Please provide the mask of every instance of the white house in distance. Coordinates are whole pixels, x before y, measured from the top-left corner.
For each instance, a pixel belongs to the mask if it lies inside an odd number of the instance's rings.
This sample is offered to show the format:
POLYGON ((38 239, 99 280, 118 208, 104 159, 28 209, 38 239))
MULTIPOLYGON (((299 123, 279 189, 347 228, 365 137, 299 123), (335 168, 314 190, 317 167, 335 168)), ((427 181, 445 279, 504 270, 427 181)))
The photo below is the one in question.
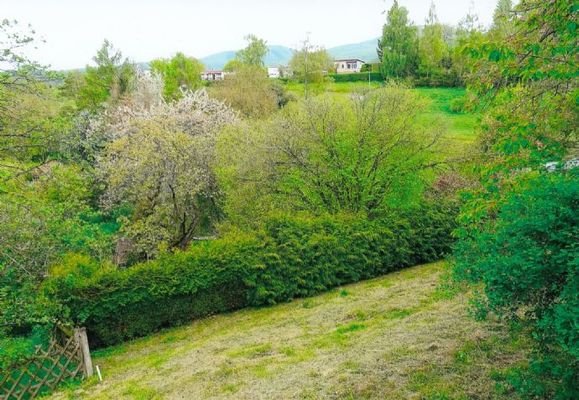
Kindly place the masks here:
POLYGON ((365 63, 365 61, 358 59, 339 59, 334 61, 334 65, 338 74, 345 73, 357 73, 361 72, 361 68, 365 63))
POLYGON ((271 78, 280 78, 281 76, 281 69, 278 67, 268 67, 267 69, 268 77, 271 78))
POLYGON ((208 71, 204 71, 201 75, 201 79, 205 81, 217 81, 224 80, 226 73, 226 72, 219 70, 206 70, 208 71))

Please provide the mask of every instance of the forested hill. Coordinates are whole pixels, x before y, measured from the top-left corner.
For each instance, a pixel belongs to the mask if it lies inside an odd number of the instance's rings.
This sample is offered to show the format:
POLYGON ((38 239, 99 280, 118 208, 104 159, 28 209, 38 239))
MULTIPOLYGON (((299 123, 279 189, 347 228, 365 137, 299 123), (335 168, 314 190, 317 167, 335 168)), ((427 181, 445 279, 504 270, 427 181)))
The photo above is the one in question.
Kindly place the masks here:
MULTIPOLYGON (((376 51, 377 43, 377 37, 363 42, 342 45, 327 49, 331 56, 335 58, 359 58, 368 62, 377 61, 377 55, 376 51)), ((265 64, 269 66, 287 65, 293 54, 293 50, 289 47, 277 45, 268 46, 269 51, 265 58, 265 64)), ((217 53, 204 57, 201 60, 208 69, 222 69, 227 62, 235 57, 236 51, 231 50, 217 53)))
MULTIPOLYGON (((378 60, 376 48, 378 39, 374 38, 363 42, 342 45, 327 49, 329 54, 335 59, 344 58, 358 58, 368 62, 377 62, 378 60)), ((270 45, 264 60, 265 66, 271 66, 288 65, 293 54, 294 50, 288 47, 280 45, 270 45)), ((236 53, 235 49, 211 54, 200 59, 206 69, 222 69, 228 61, 234 59, 236 53)), ((150 62, 145 61, 136 63, 139 68, 143 70, 150 70, 150 62)), ((64 72, 77 71, 84 71, 86 68, 77 68, 79 69, 68 70, 64 72)))

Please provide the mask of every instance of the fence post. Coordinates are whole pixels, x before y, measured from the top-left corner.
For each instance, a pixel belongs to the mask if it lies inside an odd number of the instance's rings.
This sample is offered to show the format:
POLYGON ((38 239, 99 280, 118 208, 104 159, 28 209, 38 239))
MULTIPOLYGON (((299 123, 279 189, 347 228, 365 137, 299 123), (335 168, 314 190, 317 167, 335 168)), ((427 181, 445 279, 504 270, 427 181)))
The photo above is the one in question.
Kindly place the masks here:
POLYGON ((83 328, 76 328, 74 332, 75 337, 80 347, 81 357, 82 363, 82 367, 86 378, 93 376, 93 368, 87 336, 86 332, 86 328, 82 327, 83 328))

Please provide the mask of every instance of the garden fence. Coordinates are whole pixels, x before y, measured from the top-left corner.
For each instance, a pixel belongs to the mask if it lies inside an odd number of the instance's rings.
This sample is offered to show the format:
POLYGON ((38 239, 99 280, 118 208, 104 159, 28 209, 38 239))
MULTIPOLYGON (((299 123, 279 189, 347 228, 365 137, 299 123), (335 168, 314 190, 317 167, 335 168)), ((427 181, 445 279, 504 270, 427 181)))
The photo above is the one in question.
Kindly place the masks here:
POLYGON ((85 328, 69 329, 62 327, 57 327, 54 332, 47 347, 38 346, 33 356, 18 366, 4 372, 0 371, 0 400, 29 400, 51 391, 64 381, 68 379, 92 377, 93 370, 85 328))

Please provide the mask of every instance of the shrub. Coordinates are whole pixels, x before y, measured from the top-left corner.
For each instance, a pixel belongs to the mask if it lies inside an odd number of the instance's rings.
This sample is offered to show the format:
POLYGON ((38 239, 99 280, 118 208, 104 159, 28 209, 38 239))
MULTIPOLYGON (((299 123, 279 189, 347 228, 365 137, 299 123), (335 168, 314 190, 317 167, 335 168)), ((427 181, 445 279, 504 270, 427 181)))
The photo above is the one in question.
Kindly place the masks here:
POLYGON ((463 113, 466 109, 466 105, 467 101, 466 96, 460 96, 462 97, 458 97, 451 100, 449 106, 451 112, 456 113, 463 113))
MULTIPOLYGON (((525 324, 532 331, 532 335, 537 341, 537 356, 529 371, 536 379, 531 386, 543 393, 534 393, 542 398, 578 398, 577 385, 579 374, 579 337, 577 329, 579 312, 579 249, 577 239, 579 232, 579 186, 576 172, 572 170, 566 173, 543 174, 524 181, 519 180, 517 188, 508 195, 498 210, 498 215, 483 228, 472 228, 472 223, 457 230, 459 239, 455 252, 456 257, 455 272, 457 278, 475 283, 482 283, 483 290, 476 303, 482 314, 491 311, 511 321, 525 324)), ((520 381, 514 384, 521 389, 525 382, 520 381)), ((461 215, 462 220, 469 221, 470 215, 461 215)))
POLYGON ((219 312, 240 308, 247 305, 243 277, 247 275, 246 270, 257 265, 256 256, 261 246, 254 238, 238 237, 197 244, 189 250, 163 254, 155 260, 126 269, 119 269, 84 279, 76 275, 52 278, 45 285, 46 293, 69 308, 72 321, 87 327, 93 345, 103 345, 117 343, 123 340, 148 334, 161 328, 180 324, 190 320, 219 312))
POLYGON ((23 362, 34 355, 34 353, 37 346, 44 346, 48 343, 49 329, 45 326, 38 326, 26 335, 6 337, 0 334, 0 374, 13 366, 23 362))
POLYGON ((280 104, 280 97, 284 95, 267 75, 266 71, 258 67, 253 67, 245 66, 237 69, 235 73, 229 75, 222 81, 215 82, 210 88, 209 93, 214 97, 224 102, 239 112, 246 117, 260 118, 269 116, 276 110, 280 104))
POLYGON ((153 332, 161 328, 181 324, 196 318, 249 306, 260 306, 312 295, 336 286, 369 278, 417 263, 440 259, 450 247, 450 233, 453 227, 453 214, 438 205, 430 208, 421 207, 376 220, 358 216, 289 217, 270 218, 261 231, 248 234, 230 234, 222 239, 194 244, 190 249, 161 255, 158 259, 129 268, 104 272, 95 277, 85 278, 75 275, 54 277, 45 284, 45 292, 68 309, 74 323, 86 326, 93 345, 108 345, 153 332))

